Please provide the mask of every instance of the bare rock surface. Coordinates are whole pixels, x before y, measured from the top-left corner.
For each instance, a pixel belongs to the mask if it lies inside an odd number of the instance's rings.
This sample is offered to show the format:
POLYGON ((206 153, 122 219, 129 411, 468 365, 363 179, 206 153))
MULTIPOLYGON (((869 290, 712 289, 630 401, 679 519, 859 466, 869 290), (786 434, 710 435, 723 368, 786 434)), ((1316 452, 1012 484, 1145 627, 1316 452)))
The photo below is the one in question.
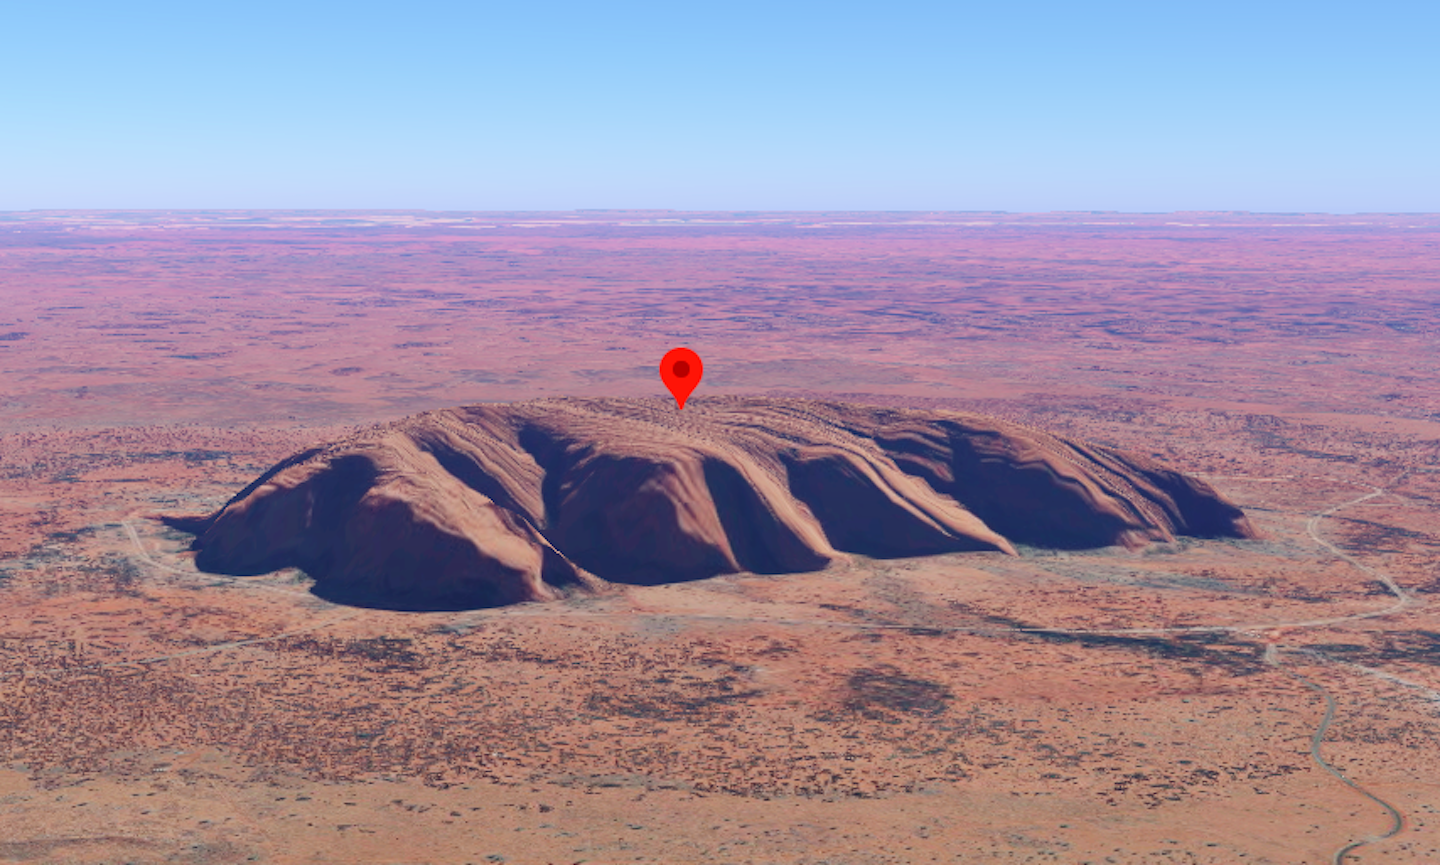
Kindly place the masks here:
POLYGON ((1075 549, 1173 540, 1176 535, 1253 537, 1243 513, 1204 484, 1143 457, 1060 438, 1013 423, 963 412, 902 410, 831 402, 744 398, 695 398, 683 412, 661 399, 563 399, 440 409, 376 427, 283 460, 211 516, 169 521, 196 534, 197 565, 203 570, 243 576, 298 566, 317 580, 316 593, 345 602, 401 609, 458 609, 547 600, 614 582, 652 585, 740 572, 787 573, 819 570, 844 552, 887 559, 965 551, 1015 552, 1014 544, 1075 549))

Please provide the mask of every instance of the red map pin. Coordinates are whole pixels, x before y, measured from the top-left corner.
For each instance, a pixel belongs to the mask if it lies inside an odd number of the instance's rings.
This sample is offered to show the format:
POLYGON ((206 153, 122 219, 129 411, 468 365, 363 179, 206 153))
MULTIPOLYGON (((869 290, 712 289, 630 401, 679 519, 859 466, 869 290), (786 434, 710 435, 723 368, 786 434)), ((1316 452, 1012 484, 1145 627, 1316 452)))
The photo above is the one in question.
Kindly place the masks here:
POLYGON ((683 409, 688 396, 693 392, 699 383, 703 372, 703 367, 700 357, 693 351, 687 348, 679 347, 671 350, 664 356, 660 364, 660 374, 662 381, 676 399, 679 409, 683 409))

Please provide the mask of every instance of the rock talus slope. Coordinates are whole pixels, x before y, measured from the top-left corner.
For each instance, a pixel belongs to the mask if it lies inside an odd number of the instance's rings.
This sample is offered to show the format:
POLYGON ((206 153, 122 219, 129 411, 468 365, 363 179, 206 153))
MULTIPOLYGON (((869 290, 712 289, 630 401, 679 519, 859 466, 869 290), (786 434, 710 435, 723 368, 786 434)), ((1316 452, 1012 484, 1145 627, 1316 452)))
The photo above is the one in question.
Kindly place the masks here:
POLYGON ((682 413, 663 400, 559 399, 453 408, 411 417, 288 457, 209 517, 171 521, 196 533, 197 566, 207 571, 248 576, 294 565, 315 577, 317 593, 340 601, 405 609, 455 609, 552 599, 609 582, 651 584, 740 572, 781 573, 818 570, 843 552, 892 558, 962 551, 1015 552, 1013 543, 1073 549, 1172 540, 1176 535, 1252 537, 1244 515, 1204 484, 1141 457, 1071 441, 989 417, 950 411, 916 411, 798 400, 711 398, 693 400, 682 413))

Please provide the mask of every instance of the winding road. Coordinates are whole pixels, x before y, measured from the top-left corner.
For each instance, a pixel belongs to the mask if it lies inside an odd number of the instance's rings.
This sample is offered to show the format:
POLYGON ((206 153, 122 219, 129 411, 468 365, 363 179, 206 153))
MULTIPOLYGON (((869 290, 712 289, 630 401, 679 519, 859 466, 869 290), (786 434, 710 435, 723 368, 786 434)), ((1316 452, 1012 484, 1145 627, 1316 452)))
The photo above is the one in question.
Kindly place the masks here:
MULTIPOLYGON (((1094 630, 1026 629, 1041 632, 1074 634, 1119 635, 1232 632, 1259 633, 1276 630, 1297 630, 1394 615, 1422 603, 1396 583, 1390 575, 1364 564, 1320 536, 1319 525, 1322 520, 1342 510, 1385 495, 1409 474, 1407 469, 1386 486, 1373 488, 1371 492, 1315 513, 1306 522, 1307 535, 1318 545, 1362 572, 1380 581, 1396 599, 1384 608, 1338 617, 1297 621, 1224 626, 1145 629, 1094 630)), ((1339 708, 1335 697, 1321 685, 1300 673, 1282 665, 1281 658, 1287 647, 1269 642, 1266 647, 1264 660, 1318 693, 1324 701, 1324 712, 1312 736, 1309 752, 1318 767, 1382 809, 1391 821, 1385 832, 1349 841, 1334 852, 1331 861, 1332 865, 1342 865, 1352 852, 1365 845, 1391 839, 1404 829, 1404 815, 1394 804, 1383 799, 1343 773, 1325 759, 1322 753, 1322 744, 1339 708)), ((1379 675, 1413 687, 1424 687, 1359 665, 1347 664, 1366 672, 1379 675)), ((1307 649, 1293 650, 1331 661, 1328 657, 1307 649)))
MULTIPOLYGON (((1320 694, 1325 702, 1324 714, 1313 735, 1310 746, 1310 754, 1320 768, 1383 809, 1390 818, 1391 824, 1384 833, 1350 841, 1332 854, 1332 865, 1342 865, 1349 853, 1367 844, 1389 839, 1399 834, 1405 825, 1403 815, 1394 805, 1371 792, 1341 772, 1325 760, 1321 752, 1321 745, 1337 711, 1337 702, 1332 694, 1320 685, 1302 674, 1290 669, 1283 669, 1287 674, 1299 680, 1320 694)), ((1278 652, 1271 661, 1267 652, 1267 660, 1279 667, 1278 652)))
MULTIPOLYGON (((1388 494, 1390 488, 1404 479, 1408 470, 1386 486, 1312 514, 1306 522, 1307 533, 1318 546, 1382 583, 1395 599, 1383 608, 1336 617, 1278 622, 1260 622, 1230 625, 1105 629, 942 627, 925 630, 993 635, 1021 632, 1042 634, 1138 636, 1228 632, 1260 635, 1270 631, 1315 628, 1394 615, 1423 604, 1395 582, 1390 575, 1364 564, 1319 535, 1320 522, 1340 511, 1388 494)), ((1359 847, 1396 837, 1405 827, 1404 814, 1392 803, 1381 798, 1324 760, 1322 744, 1339 708, 1335 697, 1319 683, 1281 663, 1283 654, 1307 654, 1334 663, 1330 658, 1303 647, 1288 647, 1271 642, 1266 645, 1264 661, 1314 690, 1324 701, 1324 712, 1311 738, 1310 755, 1320 769, 1379 807, 1388 816, 1390 825, 1385 832, 1348 841, 1334 852, 1331 865, 1341 865, 1359 847)), ((263 637, 237 640, 135 660, 48 669, 30 669, 0 673, 0 679, 43 673, 72 673, 119 667, 143 667, 185 657, 223 652, 245 646, 257 645, 327 628, 371 611, 355 607, 306 626, 263 637)), ((720 621, 737 620, 779 625, 826 626, 868 630, 915 630, 914 625, 765 618, 696 614, 654 614, 662 617, 720 621)), ((193 578, 198 572, 168 565, 151 557, 130 518, 120 522, 138 558, 151 568, 193 578)), ((259 584, 251 580, 208 575, 209 580, 309 598, 309 592, 259 584)), ((1440 698, 1440 693, 1380 671, 1353 664, 1338 662, 1366 673, 1420 689, 1440 698)), ((540 615, 542 611, 512 613, 540 615)))

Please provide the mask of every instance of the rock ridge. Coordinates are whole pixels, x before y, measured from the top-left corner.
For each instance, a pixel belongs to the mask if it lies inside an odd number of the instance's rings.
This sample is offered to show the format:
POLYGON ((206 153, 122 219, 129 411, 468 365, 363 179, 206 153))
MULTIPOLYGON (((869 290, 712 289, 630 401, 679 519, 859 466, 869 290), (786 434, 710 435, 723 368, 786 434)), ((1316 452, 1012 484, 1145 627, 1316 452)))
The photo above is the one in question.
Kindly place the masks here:
POLYGON ((1254 537, 1245 515, 1202 482, 1139 456, 1067 439, 983 415, 943 410, 908 410, 805 400, 712 397, 692 399, 682 413, 663 400, 566 398, 448 408, 377 426, 284 459, 211 516, 166 520, 195 534, 196 565, 202 570, 241 576, 298 566, 316 579, 315 593, 342 602, 396 609, 462 609, 549 600, 615 583, 658 584, 746 571, 775 574, 818 570, 847 553, 886 558, 970 551, 1015 554, 1015 544, 1071 549, 1174 540, 1175 536, 1254 537))

